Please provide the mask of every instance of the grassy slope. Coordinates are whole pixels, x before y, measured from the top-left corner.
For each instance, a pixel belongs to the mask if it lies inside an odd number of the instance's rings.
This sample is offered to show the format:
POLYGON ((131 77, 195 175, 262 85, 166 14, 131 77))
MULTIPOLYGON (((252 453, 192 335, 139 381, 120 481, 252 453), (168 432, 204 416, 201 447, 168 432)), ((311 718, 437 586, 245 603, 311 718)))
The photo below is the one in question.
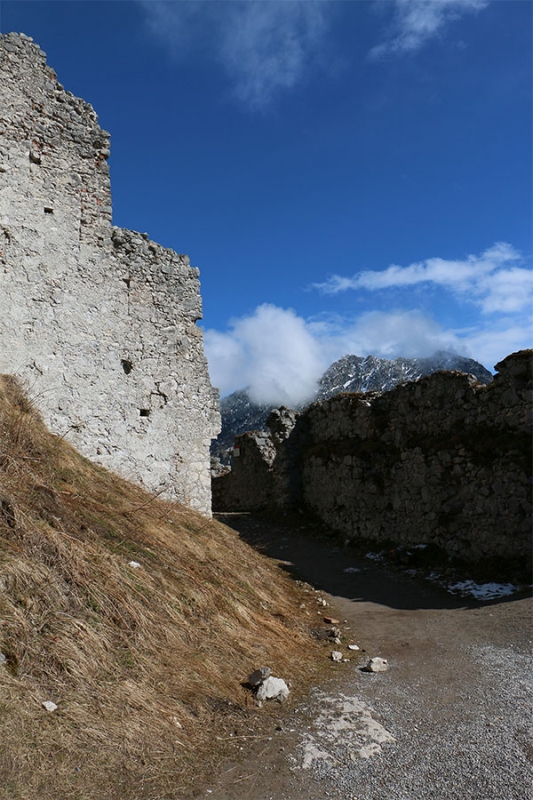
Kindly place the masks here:
POLYGON ((7 659, 0 668, 0 798, 176 798, 212 751, 215 738, 227 721, 230 706, 243 716, 251 700, 239 683, 256 667, 266 663, 287 680, 306 681, 315 674, 316 645, 310 640, 302 616, 300 590, 275 566, 243 544, 234 532, 183 507, 160 501, 83 458, 62 439, 50 434, 11 377, 0 377, 0 650, 7 659), (40 704, 49 699, 59 708, 50 714, 40 704), (133 559, 142 565, 136 569, 128 565, 133 559))

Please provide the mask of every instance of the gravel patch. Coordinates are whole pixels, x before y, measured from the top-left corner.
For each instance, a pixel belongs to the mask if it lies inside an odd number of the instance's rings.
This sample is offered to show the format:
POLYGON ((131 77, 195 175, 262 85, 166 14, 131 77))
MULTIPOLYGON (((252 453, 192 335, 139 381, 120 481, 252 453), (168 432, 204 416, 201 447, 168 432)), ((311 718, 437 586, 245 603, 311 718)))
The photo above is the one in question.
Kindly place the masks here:
POLYGON ((470 672, 457 673, 453 701, 447 703, 448 687, 435 686, 429 675, 422 675, 416 684, 404 685, 392 674, 355 677, 352 694, 316 697, 323 709, 308 732, 303 735, 298 755, 301 760, 296 769, 311 768, 315 780, 323 783, 324 797, 340 797, 358 800, 406 800, 414 797, 453 800, 530 800, 533 783, 532 750, 528 736, 533 728, 533 680, 532 659, 511 649, 487 646, 464 648, 464 661, 471 664, 470 672))

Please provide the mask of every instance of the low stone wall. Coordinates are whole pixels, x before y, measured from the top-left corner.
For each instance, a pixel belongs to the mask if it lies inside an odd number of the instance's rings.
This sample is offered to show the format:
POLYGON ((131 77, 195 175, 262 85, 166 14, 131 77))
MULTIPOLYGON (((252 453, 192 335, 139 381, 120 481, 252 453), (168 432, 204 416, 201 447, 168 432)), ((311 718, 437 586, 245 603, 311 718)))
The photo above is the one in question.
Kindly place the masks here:
POLYGON ((532 350, 510 355, 496 366, 498 372, 490 386, 478 384, 472 376, 455 372, 441 372, 382 394, 341 394, 329 400, 313 404, 303 415, 292 414, 293 428, 280 439, 273 435, 267 443, 270 456, 262 461, 261 473, 254 468, 262 448, 255 438, 255 461, 247 461, 251 434, 240 437, 241 467, 223 478, 215 494, 217 507, 280 509, 300 506, 352 541, 363 539, 409 545, 417 543, 437 544, 451 555, 472 561, 487 557, 531 557, 532 350))

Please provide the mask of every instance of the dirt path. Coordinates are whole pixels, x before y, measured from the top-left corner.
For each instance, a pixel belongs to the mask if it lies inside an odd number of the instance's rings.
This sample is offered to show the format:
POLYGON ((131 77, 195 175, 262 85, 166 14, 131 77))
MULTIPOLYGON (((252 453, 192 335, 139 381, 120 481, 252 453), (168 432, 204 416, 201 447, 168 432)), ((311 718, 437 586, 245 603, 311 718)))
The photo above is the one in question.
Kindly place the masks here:
MULTIPOLYGON (((489 603, 459 601, 436 587, 378 567, 335 546, 305 538, 294 531, 246 515, 228 515, 222 519, 256 547, 285 562, 285 568, 316 587, 345 622, 340 627, 347 638, 340 649, 353 660, 348 664, 331 665, 332 680, 301 704, 290 702, 278 712, 270 710, 262 738, 236 743, 237 758, 221 766, 216 780, 198 796, 226 800, 319 800, 330 797, 348 800, 388 800, 413 798, 443 800, 527 800, 533 798, 531 599, 524 597, 489 603), (381 656, 389 660, 389 672, 374 675, 362 673, 346 645, 350 640, 359 645, 363 656, 381 656)), ((311 596, 310 613, 317 614, 316 598, 311 596)))

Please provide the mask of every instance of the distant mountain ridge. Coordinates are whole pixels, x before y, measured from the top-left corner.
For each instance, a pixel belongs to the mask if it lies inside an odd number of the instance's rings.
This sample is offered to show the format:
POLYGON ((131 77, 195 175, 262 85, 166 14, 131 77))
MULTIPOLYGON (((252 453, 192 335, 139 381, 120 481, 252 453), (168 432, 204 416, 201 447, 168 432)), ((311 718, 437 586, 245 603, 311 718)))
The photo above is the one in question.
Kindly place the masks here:
MULTIPOLYGON (((492 374, 477 361, 445 351, 438 351, 431 356, 424 358, 397 358, 392 360, 371 356, 361 357, 353 355, 346 355, 332 364, 320 379, 315 397, 298 408, 302 408, 317 400, 324 400, 341 392, 354 392, 389 391, 399 384, 412 381, 441 370, 459 371, 474 375, 480 383, 489 384, 492 380, 492 374)), ((266 418, 275 405, 260 405, 252 402, 246 389, 241 389, 221 400, 222 431, 212 445, 212 455, 219 458, 223 461, 227 461, 235 436, 246 431, 266 429, 266 418)))
POLYGON ((316 399, 323 400, 343 391, 349 392, 387 391, 402 383, 413 381, 440 370, 459 371, 474 375, 479 382, 486 384, 492 381, 492 374, 477 361, 444 351, 438 351, 430 357, 409 359, 400 357, 392 360, 372 356, 360 357, 352 355, 345 356, 333 363, 320 379, 316 399))

